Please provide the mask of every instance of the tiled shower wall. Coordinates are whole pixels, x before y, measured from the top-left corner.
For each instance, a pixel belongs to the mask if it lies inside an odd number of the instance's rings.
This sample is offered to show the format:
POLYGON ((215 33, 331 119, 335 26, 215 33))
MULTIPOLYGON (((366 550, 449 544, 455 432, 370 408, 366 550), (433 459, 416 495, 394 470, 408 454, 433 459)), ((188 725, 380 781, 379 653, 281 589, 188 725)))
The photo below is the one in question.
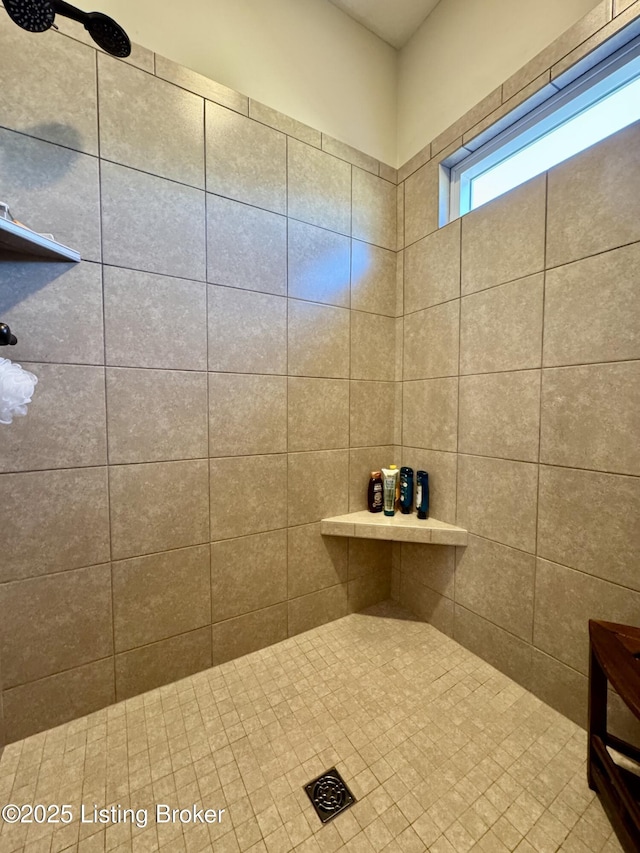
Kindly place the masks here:
POLYGON ((126 63, 95 50, 77 27, 35 36, 21 31, 0 12, 0 194, 20 220, 81 251, 81 264, 0 261, 0 319, 10 324, 20 344, 1 353, 36 373, 40 381, 27 417, 0 429, 0 745, 289 636, 390 597, 390 545, 321 538, 320 518, 363 508, 369 469, 389 462, 392 454, 396 296, 396 172, 383 164, 139 47, 126 63))
POLYGON ((399 203, 405 248, 399 255, 404 277, 402 436, 404 463, 430 471, 433 516, 469 529, 468 548, 402 545, 397 556, 393 592, 402 603, 580 723, 585 723, 588 662, 588 618, 640 625, 640 478, 640 278, 640 124, 635 124, 544 174, 438 230, 438 162, 569 66, 563 55, 578 59, 640 13, 638 2, 611 21, 612 3, 604 3, 429 148, 400 172, 399 203))

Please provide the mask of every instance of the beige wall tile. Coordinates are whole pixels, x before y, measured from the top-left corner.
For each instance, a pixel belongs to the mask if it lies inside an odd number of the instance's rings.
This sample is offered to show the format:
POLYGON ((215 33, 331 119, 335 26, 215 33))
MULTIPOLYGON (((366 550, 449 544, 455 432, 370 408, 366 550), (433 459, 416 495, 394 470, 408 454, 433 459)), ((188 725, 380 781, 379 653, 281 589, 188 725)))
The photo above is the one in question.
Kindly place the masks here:
POLYGON ((410 576, 424 585, 444 596, 454 599, 456 549, 452 546, 438 545, 426 546, 419 544, 401 543, 401 570, 403 575, 410 576))
POLYGON ((288 215, 293 218, 329 229, 350 236, 351 232, 351 166, 345 162, 294 139, 288 139, 288 215))
POLYGON ((403 443, 412 447, 423 447, 427 449, 456 452, 457 448, 458 422, 458 378, 453 378, 412 381, 403 383, 403 443))
POLYGON ((12 557, 0 564, 0 582, 8 581, 106 562, 110 559, 108 493, 106 468, 88 468, 18 474, 0 474, 0 516, 3 520, 2 529, 2 549, 12 557))
POLYGON ((398 181, 403 182, 423 165, 429 161, 431 157, 431 143, 429 143, 415 154, 398 169, 398 181))
POLYGON ((286 217, 207 193, 207 279, 210 283, 230 286, 280 295, 286 295, 287 260, 286 255, 286 217))
POLYGON ((54 674, 113 654, 113 637, 111 603, 111 574, 109 564, 5 584, 0 587, 0 638, 3 667, 3 685, 5 689, 54 674))
POLYGON ((107 266, 103 268, 105 329, 107 364, 118 366, 163 368, 181 370, 207 370, 206 284, 107 266))
POLYGON ((389 166, 384 163, 380 162, 379 165, 379 173, 381 177, 397 185, 398 179, 398 171, 396 168, 389 166))
MULTIPOLYGON (((385 446, 373 446, 349 450, 349 470, 348 507, 340 512, 353 512, 367 509, 367 500, 368 484, 371 472, 395 463, 399 465, 399 452, 391 445, 385 446)), ((333 512, 327 515, 335 515, 340 513, 333 512)))
POLYGON ((536 571, 534 633, 534 643, 537 647, 586 675, 589 670, 589 644, 588 619, 599 619, 622 624, 637 624, 640 607, 640 593, 628 589, 554 563, 538 559, 536 571))
POLYGON ((349 308, 350 299, 350 240, 346 236, 291 219, 288 222, 288 295, 296 298, 336 305, 349 308))
POLYGON ((285 374, 287 370, 287 298, 224 287, 209 286, 207 290, 208 297, 209 353, 209 370, 228 371, 239 373, 285 374))
POLYGON ((102 284, 99 265, 85 263, 69 264, 17 261, 5 261, 0 266, 0 303, 4 322, 17 332, 18 342, 5 356, 17 361, 100 364, 104 362, 104 348, 102 314, 102 284))
POLYGON ((212 619, 214 623, 285 601, 287 597, 287 533, 284 529, 211 544, 212 619))
POLYGON ((461 221, 458 219, 410 246, 405 250, 404 267, 404 310, 409 313, 460 297, 460 229, 461 221))
POLYGON ((38 380, 26 417, 15 419, 0 445, 0 471, 8 471, 106 465, 106 424, 103 368, 87 366, 22 363, 23 368, 37 376, 38 380))
POLYGON ((392 250, 396 250, 396 235, 397 231, 396 214, 396 185, 354 166, 352 178, 352 225, 354 238, 392 250))
POLYGON ((459 300, 436 306, 407 316, 404 322, 404 373, 402 377, 406 380, 458 375, 458 365, 460 308, 459 300))
POLYGON ((614 0, 613 14, 616 15, 620 14, 621 12, 630 7, 637 1, 635 0, 614 0))
POLYGON ((288 631, 290 637, 318 626, 335 620, 347 615, 347 592, 346 583, 293 599, 288 602, 288 631))
POLYGON ((458 463, 457 523, 470 532, 534 554, 536 541, 536 516, 538 467, 528 463, 509 461, 459 454, 458 463))
POLYGON ((545 176, 541 175, 467 214, 462 221, 461 279, 462 293, 467 294, 538 272, 544 268, 546 180, 545 176))
POLYGON ((397 245, 398 249, 402 249, 406 245, 405 230, 405 184, 402 183, 397 186, 396 209, 397 239, 397 245))
POLYGON ((543 371, 542 391, 540 460, 545 463, 584 468, 591 468, 626 474, 640 474, 640 448, 635 440, 640 430, 640 361, 627 363, 551 369, 543 371))
POLYGON ((540 367, 542 350, 543 276, 537 275, 466 297, 461 300, 460 359, 460 370, 462 374, 522 369, 540 367))
POLYGON ((288 371, 292 375, 349 378, 349 342, 350 314, 348 309, 326 306, 290 299, 288 305, 288 371))
POLYGON ((208 402, 206 373, 164 370, 107 368, 107 421, 109 441, 109 460, 113 464, 207 457, 208 453, 207 417, 208 402))
POLYGON ((583 17, 527 63, 503 84, 503 100, 508 99, 553 64, 607 23, 611 16, 611 5, 608 1, 599 3, 583 17))
POLYGON ((455 610, 454 639, 520 684, 528 688, 531 680, 531 663, 532 647, 527 643, 460 606, 456 603, 455 610))
POLYGON ((209 452, 211 456, 227 456, 286 452, 287 447, 287 381, 285 377, 238 374, 209 373, 209 452))
POLYGON ((387 566, 373 570, 348 582, 348 609, 349 613, 359 612, 390 598, 391 592, 391 567, 387 566))
POLYGON ((287 404, 288 408, 288 451, 321 450, 349 447, 349 380, 295 378, 291 376, 288 380, 287 404))
POLYGON ((546 275, 545 294, 544 365, 563 365, 631 359, 640 357, 640 309, 634 284, 635 272, 640 264, 640 243, 625 247, 548 271, 546 275))
POLYGON ((498 107, 500 106, 502 99, 502 87, 500 86, 491 92, 451 125, 448 129, 435 138, 431 144, 431 153, 434 157, 461 137, 472 127, 498 107))
POLYGON ((208 473, 206 460, 190 460, 184 461, 114 466, 110 468, 112 555, 115 560, 203 543, 208 540, 208 473))
POLYGON ((38 233, 53 233, 57 241, 78 251, 84 259, 101 261, 100 238, 100 190, 97 158, 4 129, 0 129, 0 154, 3 165, 3 198, 12 202, 13 214, 18 215, 17 205, 19 200, 19 220, 38 233))
POLYGON ((3 26, 3 48, 0 60, 0 74, 4 80, 13 80, 13 84, 3 86, 3 125, 17 131, 74 149, 96 154, 98 149, 95 53, 92 49, 66 38, 61 38, 52 31, 41 34, 38 43, 38 61, 34 63, 29 46, 28 35, 13 26, 3 26))
POLYGON ((457 454, 448 452, 434 451, 404 446, 402 450, 402 463, 414 469, 414 478, 418 470, 426 470, 429 475, 430 505, 430 516, 455 525, 456 517, 456 502, 457 454))
POLYGON ((394 429, 395 383, 391 382, 357 381, 353 379, 350 383, 350 440, 349 445, 353 447, 392 444, 394 440, 394 429))
POLYGON ((287 604, 283 603, 212 625, 212 661, 215 666, 240 657, 286 639, 287 635, 287 604))
POLYGON ((248 113, 248 98, 200 74, 170 60, 159 54, 155 54, 155 75, 176 85, 216 103, 234 110, 245 115, 248 113))
POLYGON ((552 267, 640 240, 640 123, 637 122, 553 168, 548 174, 547 257, 547 266, 552 267))
POLYGON ((456 603, 494 623, 528 642, 532 642, 534 601, 535 556, 471 535, 467 547, 457 549, 455 593, 456 603))
POLYGON ((396 322, 394 318, 357 311, 351 311, 351 378, 363 380, 393 381, 395 374, 395 352, 396 322))
POLYGON ((253 99, 249 99, 249 117, 255 120, 317 148, 321 148, 322 136, 321 132, 253 99))
POLYGON ((206 186, 208 191, 279 213, 286 213, 286 157, 287 143, 285 135, 256 121, 207 100, 206 105, 206 186))
POLYGON ((439 166, 436 159, 426 163, 415 172, 409 176, 405 182, 404 203, 404 245, 408 246, 424 236, 438 230, 439 192, 439 166))
POLYGON ((287 523, 287 454, 235 457, 210 460, 211 498, 211 540, 225 539, 285 527, 287 523))
POLYGON ((205 192, 106 161, 101 161, 101 176, 103 261, 108 264, 196 280, 205 280, 205 192), (171 214, 179 210, 180 216, 171 214))
POLYGON ((349 559, 348 576, 349 580, 373 573, 387 570, 391 567, 392 559, 392 542, 348 538, 348 555, 349 559))
POLYGON ((533 462, 538 462, 540 413, 540 370, 460 377, 460 388, 458 448, 461 453, 507 458, 533 462))
POLYGON ((323 133, 322 136, 322 150, 348 162, 375 175, 379 175, 380 165, 376 159, 349 145, 323 133))
POLYGON ((532 664, 531 691, 544 702, 575 722, 583 728, 587 726, 588 692, 588 679, 580 673, 533 647, 532 652, 532 664))
POLYGON ((637 520, 640 515, 640 482, 637 478, 560 468, 540 466, 538 526, 538 554, 547 559, 640 591, 640 581, 637 570, 637 555, 640 544, 637 520))
POLYGON ((116 651, 122 651, 199 628, 211 623, 210 555, 208 545, 204 545, 113 563, 113 624, 116 651))
POLYGON ((7 690, 3 694, 3 702, 7 741, 12 742, 94 712, 115 702, 113 658, 108 658, 57 674, 44 679, 7 690))
POLYGON ((199 188, 204 188, 204 102, 202 98, 103 53, 98 53, 98 87, 100 154, 105 159, 199 188))
POLYGON ((565 84, 568 78, 575 79, 606 56, 610 55, 621 42, 625 44, 632 39, 634 32, 624 32, 628 24, 632 23, 637 17, 638 9, 630 9, 624 14, 620 14, 623 10, 620 3, 613 0, 613 13, 615 17, 611 20, 611 5, 605 0, 599 5, 605 8, 608 22, 591 36, 580 43, 551 68, 551 80, 559 79, 565 84), (612 40, 619 32, 620 40, 612 40), (567 77, 563 75, 567 71, 567 77), (585 60, 584 64, 580 61, 585 60))
POLYGON ((351 307, 358 310, 389 316, 396 316, 396 252, 353 239, 351 247, 351 307))
POLYGON ((465 151, 476 150, 481 146, 495 137, 559 91, 550 83, 551 73, 548 69, 503 103, 463 134, 463 140, 465 151))
POLYGON ((298 525, 315 522, 327 517, 343 514, 348 511, 348 490, 349 452, 345 450, 329 450, 303 453, 293 453, 288 455, 288 525, 298 525))
POLYGON ((348 574, 349 558, 349 540, 345 538, 321 535, 319 523, 288 528, 288 597, 293 598, 346 582, 348 574))
POLYGON ((401 577, 400 594, 400 603, 416 615, 419 619, 432 625, 440 631, 449 636, 453 636, 454 618, 454 604, 452 600, 425 586, 415 575, 403 573, 401 577))
POLYGON ((116 694, 118 701, 146 692, 154 688, 173 682, 211 666, 211 633, 208 627, 116 655, 115 662, 116 694))

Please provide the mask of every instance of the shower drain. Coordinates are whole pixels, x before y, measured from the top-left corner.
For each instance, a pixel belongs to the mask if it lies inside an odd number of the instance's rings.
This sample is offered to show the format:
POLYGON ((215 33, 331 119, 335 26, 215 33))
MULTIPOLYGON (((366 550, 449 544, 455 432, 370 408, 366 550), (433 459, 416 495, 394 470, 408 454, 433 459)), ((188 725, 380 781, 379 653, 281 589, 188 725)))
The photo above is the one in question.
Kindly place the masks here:
POLYGON ((355 799, 338 772, 335 766, 303 787, 309 797, 321 821, 325 823, 330 820, 353 804, 355 799))

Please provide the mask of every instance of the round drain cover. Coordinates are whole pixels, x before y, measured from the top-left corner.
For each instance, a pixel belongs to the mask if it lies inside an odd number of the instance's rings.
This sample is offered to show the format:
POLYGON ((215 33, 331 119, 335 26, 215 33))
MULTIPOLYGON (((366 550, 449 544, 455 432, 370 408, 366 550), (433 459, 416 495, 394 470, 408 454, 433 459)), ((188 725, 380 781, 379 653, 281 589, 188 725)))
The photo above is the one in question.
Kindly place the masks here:
POLYGON ((330 820, 354 803, 355 799, 335 766, 303 787, 320 819, 324 823, 330 820))
POLYGON ((343 783, 334 777, 330 776, 325 776, 316 782, 312 795, 314 801, 318 803, 325 811, 332 812, 341 808, 344 804, 347 797, 347 792, 343 783))

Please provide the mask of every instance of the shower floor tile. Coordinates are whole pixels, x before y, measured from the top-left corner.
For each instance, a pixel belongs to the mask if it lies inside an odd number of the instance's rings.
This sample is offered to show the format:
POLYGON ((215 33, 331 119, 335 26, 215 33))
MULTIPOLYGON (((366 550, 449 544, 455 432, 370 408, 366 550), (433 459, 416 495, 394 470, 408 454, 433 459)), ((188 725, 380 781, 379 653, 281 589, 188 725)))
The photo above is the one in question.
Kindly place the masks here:
POLYGON ((586 786, 586 733, 463 647, 393 604, 386 603, 363 613, 349 616, 273 646, 8 746, 0 760, 0 804, 69 806, 58 818, 74 817, 70 823, 0 823, 0 853, 46 853, 107 851, 251 853, 381 853, 464 853, 468 851, 532 853, 616 853, 621 849, 596 797, 586 786), (358 802, 323 826, 302 786, 335 765, 358 802))

